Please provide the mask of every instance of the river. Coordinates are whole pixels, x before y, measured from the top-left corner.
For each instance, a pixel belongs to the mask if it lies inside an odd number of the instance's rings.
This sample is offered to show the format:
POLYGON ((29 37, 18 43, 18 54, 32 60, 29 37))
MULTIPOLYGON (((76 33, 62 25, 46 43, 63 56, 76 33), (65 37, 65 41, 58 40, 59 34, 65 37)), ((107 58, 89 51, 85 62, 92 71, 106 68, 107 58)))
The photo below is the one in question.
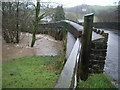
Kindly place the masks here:
MULTIPOLYGON (((44 34, 36 34, 36 39, 37 39, 33 48, 30 47, 32 39, 32 34, 28 33, 25 33, 21 32, 21 35, 19 44, 15 44, 7 43, 3 40, 2 45, 3 43, 2 50, 2 62, 5 63, 12 60, 26 56, 54 56, 59 54, 63 49, 63 42, 61 41, 55 40, 55 38, 51 36, 44 34)), ((1 51, 1 47, 0 49, 1 51)), ((1 39, 3 38, 0 39, 2 41, 1 39)))
POLYGON ((108 44, 107 53, 105 66, 104 71, 105 69, 105 74, 110 77, 110 78, 117 88, 119 83, 120 84, 119 78, 120 79, 118 76, 118 72, 120 72, 120 68, 118 68, 118 50, 120 47, 120 45, 118 45, 118 42, 120 42, 120 33, 119 35, 118 30, 112 30, 102 29, 106 32, 109 33, 108 44))

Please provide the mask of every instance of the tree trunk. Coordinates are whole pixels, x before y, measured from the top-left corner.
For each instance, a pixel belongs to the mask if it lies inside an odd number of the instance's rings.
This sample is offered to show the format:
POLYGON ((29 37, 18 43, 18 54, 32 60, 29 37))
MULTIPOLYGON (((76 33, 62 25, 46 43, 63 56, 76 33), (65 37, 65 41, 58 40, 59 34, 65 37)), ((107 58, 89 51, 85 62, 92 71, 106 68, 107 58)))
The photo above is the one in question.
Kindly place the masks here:
POLYGON ((19 7, 19 2, 18 0, 17 7, 17 13, 16 11, 17 16, 16 14, 17 18, 16 29, 17 29, 16 34, 16 43, 19 43, 19 26, 18 28, 19 24, 18 20, 19 16, 19 12, 18 7, 19 9, 18 5, 19 7))
POLYGON ((40 10, 40 2, 37 1, 37 6, 35 7, 36 13, 35 18, 35 22, 33 22, 34 26, 34 32, 33 33, 31 46, 32 48, 34 45, 36 40, 36 36, 34 35, 36 35, 36 31, 38 28, 38 22, 39 24, 38 18, 40 10))

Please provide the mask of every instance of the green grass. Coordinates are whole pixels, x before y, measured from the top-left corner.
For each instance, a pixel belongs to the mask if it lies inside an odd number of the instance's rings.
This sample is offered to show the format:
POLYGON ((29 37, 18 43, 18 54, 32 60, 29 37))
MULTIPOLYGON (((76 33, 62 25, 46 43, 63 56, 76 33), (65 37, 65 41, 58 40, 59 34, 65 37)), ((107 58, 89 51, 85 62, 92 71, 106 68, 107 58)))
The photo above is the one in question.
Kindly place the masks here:
POLYGON ((7 63, 3 64, 3 72, 2 87, 5 88, 50 88, 54 87, 55 84, 59 76, 60 70, 56 68, 56 64, 57 62, 58 56, 52 57, 47 56, 45 57, 37 57, 33 56, 31 57, 25 57, 17 59, 18 60, 11 61, 7 63))
MULTIPOLYGON (((52 57, 47 56, 43 57, 37 57, 33 56, 25 57, 20 58, 13 61, 8 62, 4 64, 3 65, 3 71, 2 76, 3 74, 2 81, 2 88, 53 88, 57 80, 58 79, 63 66, 63 60, 62 62, 64 55, 64 53, 63 53, 58 56, 52 57)), ((115 87, 111 82, 109 78, 104 74, 91 74, 88 79, 87 81, 82 81, 80 80, 78 84, 77 88, 115 88, 115 87)))
POLYGON ((77 88, 114 88, 116 87, 112 84, 110 79, 104 74, 93 74, 89 76, 88 80, 84 81, 80 80, 78 84, 77 88))

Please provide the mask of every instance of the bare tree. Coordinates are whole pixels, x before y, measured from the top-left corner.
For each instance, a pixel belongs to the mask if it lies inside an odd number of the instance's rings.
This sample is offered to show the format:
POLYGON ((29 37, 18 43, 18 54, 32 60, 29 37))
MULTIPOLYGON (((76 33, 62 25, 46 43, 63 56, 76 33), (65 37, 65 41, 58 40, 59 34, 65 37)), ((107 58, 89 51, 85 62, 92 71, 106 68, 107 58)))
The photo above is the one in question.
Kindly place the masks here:
POLYGON ((20 39, 20 32, 23 31, 23 32, 25 31, 29 31, 30 28, 32 28, 32 23, 31 23, 33 19, 32 20, 33 12, 34 12, 33 8, 28 7, 34 3, 28 2, 2 2, 2 24, 3 36, 6 42, 9 43, 19 43, 20 39))
POLYGON ((2 15, 3 19, 2 20, 3 24, 2 22, 3 29, 2 27, 3 31, 3 36, 6 42, 11 43, 19 43, 19 34, 18 30, 19 32, 18 28, 19 30, 18 25, 19 9, 18 5, 19 7, 19 2, 2 2, 2 11, 3 15, 2 13, 3 17, 2 15))

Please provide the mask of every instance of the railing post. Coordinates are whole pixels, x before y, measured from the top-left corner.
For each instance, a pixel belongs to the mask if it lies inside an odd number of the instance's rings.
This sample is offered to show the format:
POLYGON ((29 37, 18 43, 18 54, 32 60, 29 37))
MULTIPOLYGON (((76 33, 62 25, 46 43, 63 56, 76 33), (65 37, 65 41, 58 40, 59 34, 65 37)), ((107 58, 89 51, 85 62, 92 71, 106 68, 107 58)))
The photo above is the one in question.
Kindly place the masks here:
POLYGON ((92 13, 90 14, 88 14, 84 16, 84 30, 82 38, 82 42, 81 53, 80 51, 81 54, 79 58, 80 60, 79 59, 78 70, 79 76, 77 76, 81 78, 81 80, 85 80, 83 81, 87 80, 88 76, 89 68, 88 69, 90 54, 90 50, 91 46, 90 48, 91 45, 92 31, 93 18, 94 14, 92 13))

